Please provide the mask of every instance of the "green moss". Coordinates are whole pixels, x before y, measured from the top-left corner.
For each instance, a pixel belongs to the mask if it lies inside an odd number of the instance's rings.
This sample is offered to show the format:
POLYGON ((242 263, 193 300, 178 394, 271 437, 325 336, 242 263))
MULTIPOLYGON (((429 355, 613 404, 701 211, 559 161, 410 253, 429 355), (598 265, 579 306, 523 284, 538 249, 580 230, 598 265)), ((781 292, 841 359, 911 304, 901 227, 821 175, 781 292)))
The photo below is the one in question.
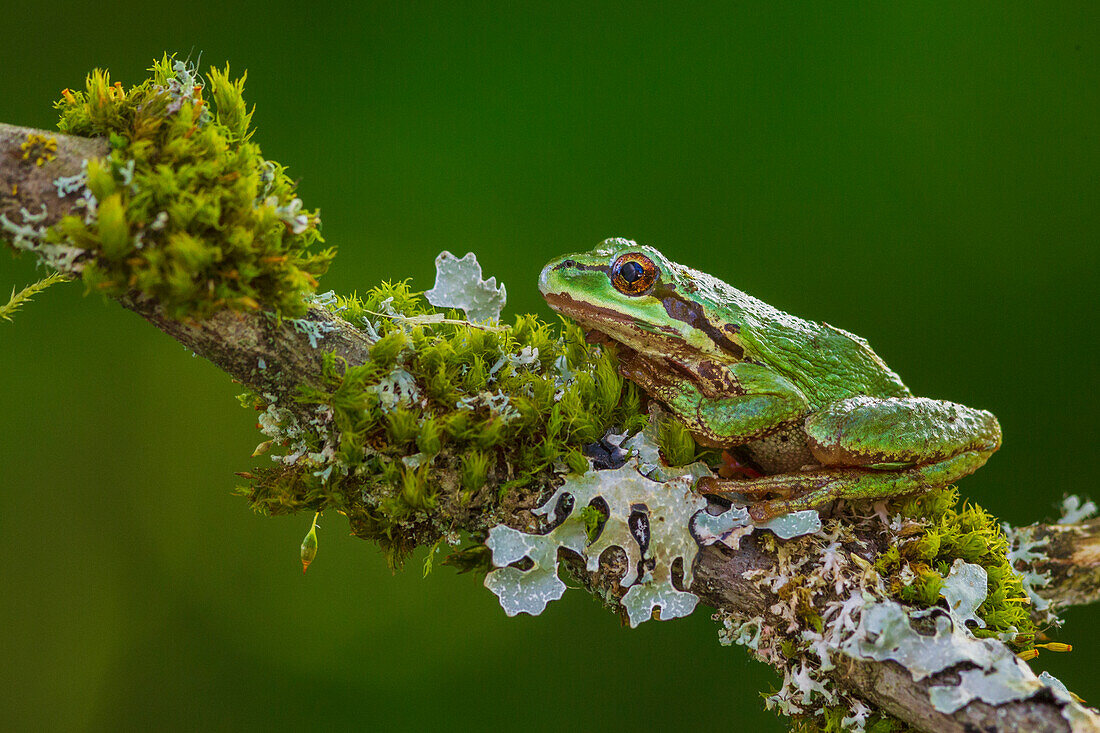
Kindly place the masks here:
POLYGON ((333 257, 333 250, 310 251, 321 240, 317 212, 304 210, 284 167, 263 157, 252 137, 251 116, 242 96, 244 79, 230 80, 229 69, 211 69, 204 80, 187 65, 167 55, 151 67, 151 77, 128 89, 111 81, 108 72, 97 70, 88 76, 83 92, 65 90, 56 105, 60 113, 59 130, 74 135, 108 137, 111 149, 106 158, 89 161, 85 183, 88 203, 80 213, 67 216, 48 233, 48 241, 64 241, 88 251, 82 275, 88 289, 114 296, 137 292, 156 299, 170 316, 203 318, 221 309, 248 310, 265 309, 292 316, 304 313, 303 296, 312 293, 333 257))
POLYGON ((599 530, 608 518, 608 514, 603 509, 598 506, 590 505, 586 505, 579 510, 579 515, 584 523, 586 535, 589 541, 592 542, 598 537, 599 530))
POLYGON ((696 458, 697 448, 695 440, 688 428, 680 421, 672 417, 668 417, 660 423, 658 434, 658 442, 660 446, 662 455, 671 466, 684 466, 693 462, 696 458))
POLYGON ((441 564, 455 567, 459 573, 474 572, 483 575, 492 569, 491 552, 489 548, 483 544, 479 543, 449 554, 441 564))
MULTIPOLYGON (((405 282, 384 283, 362 294, 317 299, 375 339, 368 362, 352 367, 328 353, 323 358, 323 385, 299 390, 298 398, 310 414, 319 409, 332 417, 325 425, 311 427, 308 445, 291 426, 279 426, 296 436, 288 446, 304 486, 311 486, 315 474, 324 473, 333 506, 348 514, 358 534, 381 542, 395 562, 407 551, 453 529, 433 522, 468 512, 489 517, 501 499, 521 489, 541 490, 555 466, 583 473, 589 466, 582 447, 603 437, 610 428, 633 432, 644 425, 638 388, 620 378, 613 353, 585 344, 582 330, 572 325, 557 329, 530 315, 517 316, 510 326, 479 327, 462 320, 459 313, 436 310, 405 282), (457 485, 441 485, 441 476, 454 476, 457 485), (490 483, 500 491, 482 491, 490 483)), ((301 507, 308 491, 279 472, 262 477, 273 485, 253 492, 266 510, 280 496, 301 507)), ((264 400, 244 402, 268 410, 264 400)))
POLYGON ((35 296, 54 284, 69 281, 68 276, 54 272, 17 292, 13 289, 10 297, 6 304, 0 306, 0 320, 12 321, 12 316, 35 296))
POLYGON ((940 589, 956 558, 979 565, 987 572, 987 598, 976 612, 986 623, 986 627, 972 629, 978 637, 990 637, 1015 631, 1016 639, 1012 644, 1019 650, 1031 647, 1035 629, 1019 575, 1012 569, 1007 556, 1008 542, 995 519, 979 506, 970 502, 960 502, 957 490, 949 487, 908 498, 900 503, 897 511, 903 516, 917 521, 916 529, 897 544, 886 549, 875 562, 876 569, 889 580, 891 594, 898 599, 917 606, 928 607, 940 603, 940 589))

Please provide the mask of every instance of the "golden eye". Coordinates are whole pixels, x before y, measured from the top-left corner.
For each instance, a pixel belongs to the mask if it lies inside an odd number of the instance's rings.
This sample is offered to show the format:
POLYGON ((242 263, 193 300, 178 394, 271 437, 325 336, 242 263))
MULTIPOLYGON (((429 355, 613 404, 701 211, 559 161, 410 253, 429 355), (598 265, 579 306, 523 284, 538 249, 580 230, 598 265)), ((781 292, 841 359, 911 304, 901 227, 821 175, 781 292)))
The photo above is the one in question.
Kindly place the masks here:
POLYGON ((654 262, 644 255, 637 253, 627 253, 617 258, 611 267, 612 281, 615 288, 623 294, 633 296, 642 294, 654 284, 660 273, 654 262))

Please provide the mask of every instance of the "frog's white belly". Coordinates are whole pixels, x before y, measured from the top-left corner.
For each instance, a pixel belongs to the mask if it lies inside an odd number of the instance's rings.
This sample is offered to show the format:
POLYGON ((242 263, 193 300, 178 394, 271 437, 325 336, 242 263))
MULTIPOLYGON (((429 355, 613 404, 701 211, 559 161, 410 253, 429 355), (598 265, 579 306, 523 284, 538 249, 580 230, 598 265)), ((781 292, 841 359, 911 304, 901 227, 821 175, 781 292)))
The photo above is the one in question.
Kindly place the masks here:
POLYGON ((745 448, 753 460, 768 475, 796 472, 806 466, 818 463, 808 447, 805 433, 799 424, 762 439, 745 444, 745 448))

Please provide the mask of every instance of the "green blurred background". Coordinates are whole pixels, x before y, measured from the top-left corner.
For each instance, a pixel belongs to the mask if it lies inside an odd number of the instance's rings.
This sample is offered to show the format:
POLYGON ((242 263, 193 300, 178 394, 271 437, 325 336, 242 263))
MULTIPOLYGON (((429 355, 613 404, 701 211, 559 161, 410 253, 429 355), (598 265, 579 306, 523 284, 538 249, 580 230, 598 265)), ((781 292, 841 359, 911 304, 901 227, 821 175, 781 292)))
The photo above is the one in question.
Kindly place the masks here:
MULTIPOLYGON (((1051 514, 1065 492, 1096 492, 1096 240, 1100 225, 1100 5, 1094 2, 1043 4, 862 4, 827 12, 800 3, 729 3, 672 14, 642 7, 411 4, 189 3, 78 3, 60 1, 9 12, 0 54, 0 121, 50 128, 56 120, 50 103, 97 65, 129 85, 166 49, 250 73, 248 89, 265 154, 289 165, 307 205, 321 207, 326 238, 341 251, 322 287, 345 291, 408 276, 420 290, 431 286, 437 251, 471 252, 509 288, 509 310, 549 314, 534 286, 542 262, 614 234, 637 238, 797 315, 831 322, 865 336, 917 393, 991 409, 1000 416, 1007 442, 986 468, 962 483, 963 492, 1009 522, 1025 523, 1051 514)), ((224 375, 130 314, 72 285, 52 290, 0 331, 0 556, 5 557, 0 605, 0 723, 8 730, 167 730, 490 729, 785 729, 757 697, 776 678, 740 650, 719 647, 709 613, 629 631, 582 592, 570 593, 541 617, 509 619, 477 580, 443 568, 421 580, 422 553, 394 577, 375 548, 351 537, 338 514, 323 519, 318 560, 303 578, 296 553, 310 517, 262 519, 229 492, 260 437, 224 375)), ((1061 638, 1077 647, 1071 655, 1043 654, 1032 667, 1052 671, 1088 700, 1100 701, 1100 679, 1090 670, 1100 650, 1100 608, 1070 610, 1061 638)), ((0 254, 0 288, 25 285, 37 276, 31 261, 0 254)))

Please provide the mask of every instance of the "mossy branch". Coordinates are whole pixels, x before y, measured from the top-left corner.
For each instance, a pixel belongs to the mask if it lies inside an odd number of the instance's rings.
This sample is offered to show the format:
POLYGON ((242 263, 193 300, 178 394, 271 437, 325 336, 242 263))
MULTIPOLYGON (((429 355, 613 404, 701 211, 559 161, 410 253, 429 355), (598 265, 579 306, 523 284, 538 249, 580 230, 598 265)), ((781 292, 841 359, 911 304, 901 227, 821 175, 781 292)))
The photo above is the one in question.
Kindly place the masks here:
POLYGON ((1027 570, 1049 577, 1049 582, 1039 590, 1044 598, 1062 607, 1091 604, 1100 600, 1100 518, 1078 523, 1060 524, 1039 524, 1024 528, 1042 549, 1042 556, 1027 563, 1027 570))
MULTIPOLYGON (((247 309, 220 309, 201 320, 178 317, 148 292, 133 289, 115 296, 122 305, 219 367, 256 394, 297 408, 304 419, 312 406, 299 399, 305 390, 331 389, 331 353, 349 369, 366 364, 375 339, 322 306, 310 306, 303 317, 312 327, 295 329, 271 315, 247 309)), ((898 662, 856 659, 833 651, 831 676, 845 692, 922 731, 1024 730, 1031 731, 1100 730, 1100 717, 1078 704, 1043 693, 997 705, 977 700, 949 714, 937 711, 930 699, 930 688, 956 685, 969 666, 963 663, 918 681, 898 662)), ((784 544, 765 532, 743 538, 737 551, 715 544, 703 548, 697 557, 692 592, 726 619, 755 619, 777 638, 799 639, 802 632, 821 626, 818 601, 757 582, 757 577, 775 575, 802 538, 784 544), (795 622, 786 610, 797 607, 795 622)), ((108 155, 108 141, 54 134, 0 124, 0 212, 16 228, 30 211, 36 227, 54 226, 73 209, 72 198, 59 197, 53 181, 80 173, 83 161, 108 155), (49 158, 24 158, 25 143, 35 134, 54 141, 49 158)), ((1100 525, 1096 520, 1076 525, 1041 525, 1030 528, 1034 537, 1048 540, 1049 551, 1031 569, 1050 572, 1053 580, 1042 592, 1063 605, 1094 602, 1100 594, 1100 525)), ((521 490, 510 492, 500 502, 480 504, 459 499, 438 501, 431 510, 435 522, 407 540, 427 545, 438 539, 441 527, 479 533, 500 522, 529 529, 536 523, 530 512, 559 476, 547 467, 521 490)), ((852 533, 838 573, 846 574, 845 582, 860 583, 887 549, 881 520, 854 521, 844 530, 852 533)), ((460 461, 444 461, 431 467, 441 487, 455 487, 454 495, 469 498, 471 491, 495 493, 511 478, 480 462, 477 477, 460 461)), ((617 589, 613 552, 595 573, 573 559, 567 558, 575 575, 590 590, 614 598, 617 589)), ((357 515, 354 506, 348 515, 354 532, 371 537, 369 508, 357 515)), ((86 260, 68 262, 70 275, 75 273, 86 260)), ((22 248, 42 256, 33 244, 22 248)))

